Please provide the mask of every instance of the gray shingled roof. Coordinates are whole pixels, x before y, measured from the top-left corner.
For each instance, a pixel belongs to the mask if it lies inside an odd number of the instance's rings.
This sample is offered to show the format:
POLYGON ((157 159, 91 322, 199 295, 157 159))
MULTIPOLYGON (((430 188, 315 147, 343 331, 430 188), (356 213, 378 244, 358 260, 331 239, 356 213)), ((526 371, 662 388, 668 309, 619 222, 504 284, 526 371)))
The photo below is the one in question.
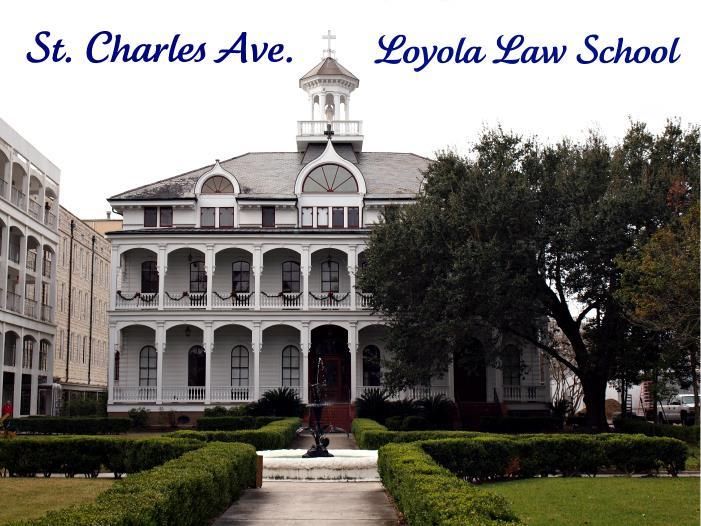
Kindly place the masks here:
MULTIPOLYGON (((235 176, 241 186, 242 194, 253 196, 280 197, 294 197, 294 186, 297 176, 303 165, 312 160, 302 152, 262 152, 248 153, 220 162, 221 166, 235 176)), ((429 159, 410 153, 380 152, 361 152, 356 154, 358 168, 364 176, 367 188, 367 197, 403 197, 412 196, 419 192, 423 172, 429 164, 429 159)), ((209 165, 204 167, 115 195, 110 198, 116 200, 138 200, 195 198, 194 190, 197 180, 215 165, 209 165)))
POLYGON ((308 78, 319 75, 340 76, 346 76, 351 78, 357 82, 359 82, 358 78, 353 75, 349 70, 344 67, 336 60, 330 57, 326 57, 306 74, 301 77, 300 82, 308 78))

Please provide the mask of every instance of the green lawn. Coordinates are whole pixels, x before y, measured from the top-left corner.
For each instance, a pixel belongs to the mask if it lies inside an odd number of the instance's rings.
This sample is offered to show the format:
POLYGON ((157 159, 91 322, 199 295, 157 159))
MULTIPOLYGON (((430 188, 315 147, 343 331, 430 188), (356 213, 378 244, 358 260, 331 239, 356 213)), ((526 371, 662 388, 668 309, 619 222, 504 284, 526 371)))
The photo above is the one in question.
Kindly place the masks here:
POLYGON ((699 493, 700 487, 698 478, 636 478, 620 477, 598 478, 553 478, 525 480, 482 485, 484 489, 503 495, 512 505, 514 511, 524 523, 530 526, 552 525, 623 526, 631 525, 680 526, 699 526, 699 493))
POLYGON ((47 511, 62 508, 67 506, 91 501, 100 493, 108 489, 114 481, 110 479, 87 479, 81 478, 67 479, 62 477, 45 478, 0 478, 0 524, 23 519, 37 518, 43 516, 47 511))

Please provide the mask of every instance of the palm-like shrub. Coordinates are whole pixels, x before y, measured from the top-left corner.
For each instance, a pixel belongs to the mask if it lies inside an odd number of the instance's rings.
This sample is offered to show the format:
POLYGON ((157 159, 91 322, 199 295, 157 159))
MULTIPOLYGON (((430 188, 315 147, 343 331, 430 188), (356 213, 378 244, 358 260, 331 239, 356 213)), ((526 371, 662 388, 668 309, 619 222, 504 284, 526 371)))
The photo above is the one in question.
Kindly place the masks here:
POLYGON ((388 414, 388 405, 389 393, 384 389, 378 388, 376 389, 367 389, 356 401, 356 416, 362 418, 367 418, 383 423, 388 414))
POLYGON ((420 414, 427 422, 429 427, 433 429, 452 429, 453 425, 453 419, 456 411, 454 402, 449 399, 443 394, 439 394, 420 399, 417 403, 420 410, 420 414))
POLYGON ((247 406, 247 414, 254 416, 300 417, 303 413, 303 404, 296 391, 288 387, 282 387, 265 392, 259 400, 247 406))

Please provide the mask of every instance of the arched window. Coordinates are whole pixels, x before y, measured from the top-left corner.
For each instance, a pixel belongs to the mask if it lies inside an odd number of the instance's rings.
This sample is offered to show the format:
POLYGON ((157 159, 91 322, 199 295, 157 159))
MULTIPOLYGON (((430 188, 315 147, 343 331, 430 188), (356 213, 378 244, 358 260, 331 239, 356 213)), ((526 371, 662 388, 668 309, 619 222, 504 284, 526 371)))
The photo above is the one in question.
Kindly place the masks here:
POLYGON ((207 275, 204 261, 194 261, 190 263, 190 292, 207 292, 207 275))
POLYGON ((287 292, 296 293, 300 291, 300 264, 293 261, 287 261, 282 264, 282 292, 287 292))
POLYGON ((4 355, 3 362, 5 366, 15 366, 16 362, 16 358, 17 342, 18 337, 16 333, 12 332, 5 333, 4 350, 4 355))
POLYGON ((159 290, 159 276, 156 261, 144 261, 141 266, 141 293, 157 293, 159 290))
POLYGON ((188 386, 205 386, 206 357, 204 349, 202 346, 197 345, 192 347, 191 347, 188 353, 188 386))
POLYGON ((114 380, 115 382, 119 382, 120 378, 120 352, 116 350, 114 358, 114 380))
POLYGON ((326 293, 331 292, 339 292, 339 264, 335 261, 328 260, 323 262, 321 266, 321 291, 326 293))
POLYGON ((22 367, 30 370, 33 366, 33 362, 34 340, 30 337, 24 337, 23 348, 22 367))
POLYGON ((234 188, 231 182, 226 177, 220 176, 213 176, 206 180, 201 189, 201 194, 219 194, 234 193, 234 188))
POLYGON ((282 352, 282 386, 300 386, 300 361, 299 350, 294 346, 290 345, 285 347, 282 352))
POLYGON ((519 386, 521 383, 521 353, 520 349, 513 345, 507 345, 502 352, 502 363, 503 385, 508 386, 519 386))
POLYGON ((141 349, 139 356, 139 386, 156 386, 157 382, 157 356, 155 347, 151 346, 146 346, 141 349))
POLYGON ((48 370, 48 358, 49 342, 46 340, 41 340, 39 350, 39 370, 44 371, 48 370))
POLYGON ((379 348, 374 345, 367 345, 363 351, 363 386, 381 386, 381 371, 380 352, 379 348))
POLYGON ((248 293, 250 289, 250 264, 245 261, 237 261, 232 263, 232 291, 237 292, 248 293))
POLYGON ((312 170, 307 176, 304 181, 302 191, 316 193, 354 193, 358 192, 358 185, 353 175, 345 168, 339 165, 333 164, 324 164, 312 170))
POLYGON ((231 352, 231 386, 248 386, 249 374, 249 357, 248 350, 245 346, 239 345, 233 348, 231 352))

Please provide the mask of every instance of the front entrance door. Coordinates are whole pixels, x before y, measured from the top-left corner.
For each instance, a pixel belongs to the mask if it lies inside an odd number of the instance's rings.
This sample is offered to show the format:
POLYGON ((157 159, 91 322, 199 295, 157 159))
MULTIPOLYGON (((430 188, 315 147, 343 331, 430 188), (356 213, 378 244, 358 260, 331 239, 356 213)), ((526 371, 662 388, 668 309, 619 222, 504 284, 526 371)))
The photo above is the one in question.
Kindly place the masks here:
POLYGON ((335 326, 322 326, 312 331, 312 350, 309 355, 309 383, 312 384, 316 382, 319 360, 324 364, 325 388, 325 402, 350 402, 350 355, 347 344, 347 332, 342 328, 335 326))
POLYGON ((483 347, 479 341, 473 340, 466 351, 460 353, 456 353, 454 363, 454 381, 455 397, 457 402, 486 402, 487 398, 486 366, 483 347))

